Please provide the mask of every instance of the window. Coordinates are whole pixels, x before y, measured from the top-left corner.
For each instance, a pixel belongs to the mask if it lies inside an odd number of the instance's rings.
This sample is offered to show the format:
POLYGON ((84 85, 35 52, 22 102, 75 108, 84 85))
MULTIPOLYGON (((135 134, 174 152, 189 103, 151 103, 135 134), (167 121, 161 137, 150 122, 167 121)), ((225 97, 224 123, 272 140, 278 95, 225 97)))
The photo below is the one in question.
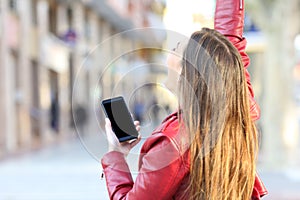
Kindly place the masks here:
POLYGON ((12 12, 17 13, 18 9, 18 0, 9 0, 9 8, 12 12))
POLYGON ((68 21, 69 29, 72 29, 73 21, 73 10, 69 7, 67 10, 68 21))
POLYGON ((57 9, 56 5, 52 3, 52 5, 50 2, 49 9, 49 28, 50 32, 52 32, 55 36, 57 33, 57 9))
POLYGON ((33 25, 37 25, 37 16, 38 18, 37 13, 37 0, 32 0, 31 5, 32 16, 30 17, 32 17, 32 21, 33 25))
POLYGON ((89 41, 91 38, 91 28, 89 15, 89 11, 87 10, 85 11, 84 22, 84 30, 85 38, 89 41))

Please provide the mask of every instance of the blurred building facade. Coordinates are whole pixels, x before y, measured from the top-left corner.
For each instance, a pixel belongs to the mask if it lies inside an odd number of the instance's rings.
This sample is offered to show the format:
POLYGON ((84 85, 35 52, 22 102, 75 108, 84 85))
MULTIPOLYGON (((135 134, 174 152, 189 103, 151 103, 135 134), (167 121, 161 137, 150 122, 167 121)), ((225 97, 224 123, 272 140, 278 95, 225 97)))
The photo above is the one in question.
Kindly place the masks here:
MULTIPOLYGON (((83 62, 90 50, 107 38, 116 33, 133 28, 151 26, 162 15, 164 7, 164 1, 111 0, 107 1, 84 0, 1 0, 0 11, 0 90, 1 97, 0 102, 0 157, 22 150, 27 150, 45 145, 71 137, 74 133, 71 105, 73 85, 78 69, 85 68, 78 78, 81 83, 82 99, 77 103, 84 107, 87 114, 93 112, 92 93, 89 84, 96 80, 102 69, 100 55, 110 58, 119 53, 120 44, 127 46, 142 45, 145 41, 141 39, 137 40, 129 36, 120 38, 102 49, 98 49, 88 58, 88 62, 83 62)), ((104 96, 111 89, 111 85, 104 85, 102 91, 104 96)))

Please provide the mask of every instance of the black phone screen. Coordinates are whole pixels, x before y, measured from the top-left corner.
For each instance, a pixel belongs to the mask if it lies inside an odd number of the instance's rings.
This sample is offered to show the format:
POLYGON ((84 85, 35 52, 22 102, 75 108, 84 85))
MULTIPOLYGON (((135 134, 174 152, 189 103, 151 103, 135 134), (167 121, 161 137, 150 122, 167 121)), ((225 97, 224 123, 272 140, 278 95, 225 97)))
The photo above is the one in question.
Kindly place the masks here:
POLYGON ((123 97, 115 97, 115 98, 104 100, 102 102, 102 106, 104 109, 106 116, 110 119, 111 123, 112 129, 116 135, 119 140, 119 142, 123 142, 129 140, 135 139, 138 137, 138 133, 133 122, 133 120, 131 116, 124 100, 123 97))

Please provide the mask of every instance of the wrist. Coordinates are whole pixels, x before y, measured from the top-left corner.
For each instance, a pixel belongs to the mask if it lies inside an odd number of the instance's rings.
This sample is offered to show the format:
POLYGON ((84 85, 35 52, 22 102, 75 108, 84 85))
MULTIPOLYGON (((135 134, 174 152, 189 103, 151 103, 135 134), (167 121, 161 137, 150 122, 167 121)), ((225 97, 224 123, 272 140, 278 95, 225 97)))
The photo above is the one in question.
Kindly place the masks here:
POLYGON ((118 152, 124 155, 125 157, 127 155, 126 151, 125 153, 123 149, 115 146, 109 146, 108 151, 109 152, 118 152))
POLYGON ((109 152, 115 151, 120 152, 120 149, 116 147, 109 147, 108 149, 108 153, 109 152))

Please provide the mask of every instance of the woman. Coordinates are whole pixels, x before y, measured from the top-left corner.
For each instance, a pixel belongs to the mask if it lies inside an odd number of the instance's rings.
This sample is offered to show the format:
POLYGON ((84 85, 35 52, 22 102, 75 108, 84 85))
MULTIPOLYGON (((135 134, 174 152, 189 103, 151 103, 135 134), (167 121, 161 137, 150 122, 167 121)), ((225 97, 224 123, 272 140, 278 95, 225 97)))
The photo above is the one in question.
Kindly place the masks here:
POLYGON ((172 60, 172 70, 176 70, 180 73, 179 86, 179 97, 180 111, 169 115, 145 142, 142 148, 139 163, 139 173, 134 184, 124 155, 138 142, 119 144, 112 131, 108 119, 106 125, 106 132, 111 145, 109 151, 102 159, 102 164, 106 178, 110 199, 258 199, 267 193, 264 187, 255 173, 255 164, 257 152, 257 133, 253 121, 259 117, 259 111, 253 99, 253 92, 247 70, 243 68, 248 66, 250 58, 244 53, 246 41, 242 36, 243 18, 244 11, 242 0, 217 0, 215 20, 215 29, 222 33, 208 29, 204 29, 192 35, 186 47, 180 67, 176 65, 177 61, 172 60))

